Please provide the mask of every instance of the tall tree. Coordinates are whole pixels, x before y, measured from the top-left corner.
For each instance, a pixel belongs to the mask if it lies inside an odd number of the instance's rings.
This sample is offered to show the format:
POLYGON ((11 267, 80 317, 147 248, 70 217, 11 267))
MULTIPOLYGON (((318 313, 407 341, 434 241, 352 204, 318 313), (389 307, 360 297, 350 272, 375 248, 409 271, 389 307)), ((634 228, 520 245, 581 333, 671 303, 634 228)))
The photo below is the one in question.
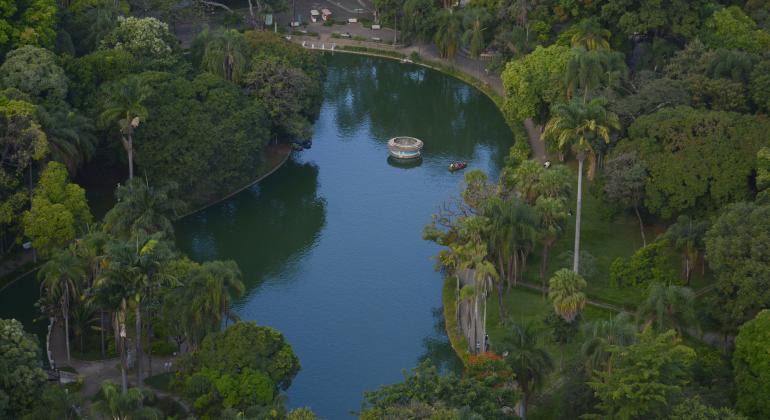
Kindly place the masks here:
POLYGON ((552 359, 549 354, 540 344, 540 334, 531 324, 519 325, 514 324, 496 349, 499 352, 507 351, 508 355, 505 360, 515 374, 516 381, 523 395, 520 405, 520 417, 526 420, 528 405, 532 397, 543 385, 547 376, 554 368, 552 359))
POLYGON ((238 31, 233 29, 215 32, 211 37, 205 47, 205 51, 202 58, 203 67, 208 71, 221 77, 228 81, 239 83, 244 75, 248 58, 248 51, 246 43, 242 34, 238 31))
POLYGON ((726 333, 734 332, 738 326, 751 319, 761 310, 770 308, 770 290, 767 286, 767 280, 770 276, 770 250, 765 246, 770 240, 770 205, 754 203, 737 203, 727 207, 714 223, 706 235, 705 241, 709 264, 718 278, 712 307, 719 309, 713 312, 721 323, 726 333))
POLYGON ((161 418, 163 414, 156 408, 142 405, 147 396, 140 389, 134 388, 120 393, 114 385, 108 382, 104 382, 97 396, 91 407, 91 411, 95 417, 112 419, 117 420, 142 419, 161 418))
POLYGON ((680 215, 675 223, 669 227, 667 231, 660 237, 669 241, 670 244, 682 254, 682 275, 687 285, 689 285, 691 274, 697 261, 705 247, 703 241, 708 226, 707 222, 700 220, 694 220, 686 215, 680 215))
POLYGON ((602 99, 594 99, 584 105, 578 100, 574 99, 568 103, 559 104, 554 107, 554 114, 548 122, 545 128, 543 138, 555 142, 559 150, 571 148, 578 158, 578 181, 573 271, 577 273, 579 268, 580 242, 580 230, 582 199, 582 183, 583 163, 587 156, 590 164, 589 179, 592 178, 596 160, 592 142, 599 139, 609 144, 611 130, 620 128, 617 116, 606 108, 606 101, 602 99))
MULTIPOLYGON (((143 351, 142 316, 144 299, 157 288, 166 284, 173 284, 174 280, 161 269, 163 264, 172 258, 173 252, 169 244, 152 237, 131 237, 128 241, 115 241, 107 245, 106 252, 106 266, 102 282, 107 284, 101 287, 111 287, 119 297, 120 303, 117 313, 124 318, 129 304, 133 304, 135 325, 135 334, 137 386, 142 387, 143 376, 142 365, 143 351)), ((121 339, 125 347, 124 319, 121 319, 120 331, 121 339)))
POLYGON ((643 203, 645 187, 647 178, 647 171, 645 163, 637 158, 634 153, 623 153, 607 161, 604 170, 605 177, 604 192, 608 200, 612 203, 618 203, 626 207, 633 207, 635 213, 638 219, 643 246, 647 246, 643 221, 638 207, 643 203))
POLYGON ((611 373, 613 367, 613 353, 609 352, 612 346, 625 346, 634 343, 637 339, 636 332, 636 328, 631 319, 630 315, 626 313, 621 313, 608 320, 598 320, 590 322, 584 325, 583 332, 586 338, 581 347, 581 354, 585 359, 586 367, 589 372, 596 370, 603 370, 611 373))
POLYGON ((14 319, 0 319, 0 371, 0 418, 21 418, 26 411, 39 403, 38 399, 46 383, 47 377, 42 368, 42 359, 39 346, 35 336, 24 331, 21 323, 14 319))
POLYGON ((38 273, 38 277, 41 281, 41 287, 45 289, 49 297, 58 299, 64 326, 65 344, 66 348, 67 362, 71 364, 69 336, 70 337, 69 321, 70 317, 70 305, 79 299, 81 287, 85 272, 78 258, 69 250, 60 250, 54 254, 52 258, 42 266, 38 273))
POLYGON ((107 90, 107 94, 100 115, 100 123, 105 127, 115 124, 118 126, 123 146, 127 154, 129 173, 129 179, 133 179, 134 173, 133 157, 134 152, 133 137, 134 131, 148 114, 147 110, 144 105, 144 101, 148 97, 149 93, 138 76, 129 76, 117 82, 107 90))
POLYGON ((573 54, 566 67, 565 79, 567 86, 567 95, 572 98, 577 93, 582 92, 583 103, 587 103, 590 93, 600 87, 616 87, 627 75, 627 69, 622 52, 600 49, 588 50, 582 47, 573 48, 573 54))
POLYGON ((584 19, 574 25, 574 32, 570 40, 572 47, 581 47, 587 50, 609 49, 609 40, 611 32, 603 27, 597 18, 593 17, 584 19))
POLYGON ((770 339, 770 310, 763 310, 752 320, 748 321, 742 326, 736 339, 736 347, 733 357, 733 364, 735 372, 735 380, 737 388, 737 408, 742 412, 755 418, 767 418, 770 414, 770 353, 766 350, 770 339))
POLYGON ((657 283, 650 286, 647 298, 640 306, 638 312, 639 317, 646 323, 653 323, 658 331, 663 331, 669 328, 673 328, 677 333, 681 334, 687 327, 696 326, 697 322, 695 312, 695 295, 692 290, 686 287, 671 285, 665 285, 657 283))
POLYGON ((597 407, 602 413, 596 418, 615 418, 620 419, 647 418, 661 412, 673 397, 680 395, 684 386, 689 380, 690 366, 695 357, 695 351, 691 348, 683 345, 672 330, 658 335, 649 328, 641 333, 637 344, 626 346, 610 346, 609 350, 618 362, 611 371, 597 371, 593 380, 589 384, 600 401, 597 407))
POLYGON ((548 261, 551 249, 560 235, 563 233, 563 224, 568 215, 564 199, 552 197, 539 196, 535 204, 535 209, 540 219, 540 236, 543 247, 541 258, 541 264, 539 274, 545 291, 545 276, 548 265, 548 261))
POLYGON ((582 291, 587 285, 586 281, 579 274, 567 269, 561 269, 555 273, 549 282, 548 296, 554 307, 554 311, 562 317, 566 322, 572 322, 580 314, 586 303, 586 294, 582 291))
POLYGON ((173 237, 173 230, 172 221, 177 218, 185 207, 184 203, 174 195, 178 186, 173 182, 161 182, 151 185, 146 178, 135 178, 122 185, 118 186, 115 191, 116 203, 104 217, 104 230, 112 234, 124 237, 130 237, 136 235, 151 235, 159 233, 169 238, 173 237))

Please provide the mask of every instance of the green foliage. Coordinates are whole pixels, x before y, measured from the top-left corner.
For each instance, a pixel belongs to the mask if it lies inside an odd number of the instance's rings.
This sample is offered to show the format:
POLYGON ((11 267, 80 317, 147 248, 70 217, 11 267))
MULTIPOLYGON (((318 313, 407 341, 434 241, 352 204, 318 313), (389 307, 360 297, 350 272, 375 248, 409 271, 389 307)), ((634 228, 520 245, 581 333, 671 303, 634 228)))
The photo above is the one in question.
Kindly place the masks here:
POLYGON ((80 419, 79 410, 82 404, 82 397, 75 391, 67 387, 56 384, 45 388, 40 399, 34 407, 33 410, 24 416, 24 420, 75 420, 80 419))
POLYGON ((758 109, 766 113, 770 112, 770 60, 765 60, 758 63, 754 68, 750 76, 749 91, 751 94, 751 98, 758 109))
POLYGON ((222 195, 240 187, 253 177, 261 161, 261 152, 268 139, 266 115, 258 100, 251 100, 234 85, 211 74, 201 74, 191 81, 177 75, 166 73, 143 73, 141 77, 149 92, 144 104, 147 110, 147 119, 135 130, 134 145, 138 170, 146 176, 150 183, 173 182, 179 186, 176 197, 183 197, 189 204, 198 204, 222 195))
POLYGON ((589 382, 600 402, 596 406, 603 415, 594 418, 607 418, 628 419, 648 416, 661 412, 671 399, 682 391, 682 387, 688 382, 688 369, 696 355, 694 350, 680 343, 673 330, 657 335, 650 329, 646 329, 640 335, 639 343, 625 347, 613 346, 609 349, 613 356, 613 369, 609 372, 596 372, 593 381, 589 382))
POLYGON ((615 0, 606 2, 602 7, 601 12, 602 21, 609 23, 625 36, 631 36, 635 34, 648 34, 653 33, 661 35, 689 38, 695 37, 700 21, 699 14, 705 0, 677 0, 669 1, 655 0, 651 1, 629 0, 615 0))
POLYGON ((648 210, 664 217, 671 217, 682 212, 706 213, 734 201, 745 199, 751 196, 751 186, 748 181, 756 163, 755 157, 760 147, 766 144, 766 134, 770 129, 770 121, 761 117, 722 112, 695 110, 686 106, 670 109, 662 109, 656 113, 639 118, 628 129, 627 147, 638 150, 637 156, 646 163, 649 175, 645 189, 646 195, 644 203, 648 210))
POLYGON ((767 280, 770 275, 770 258, 766 245, 770 239, 770 205, 751 203, 736 203, 726 208, 707 233, 705 241, 709 264, 718 279, 713 303, 714 315, 719 319, 726 331, 733 331, 741 324, 749 320, 760 310, 770 307, 770 290, 767 286, 767 280))
POLYGON ((670 250, 670 246, 667 241, 661 239, 637 250, 627 261, 621 258, 614 260, 610 266, 610 284, 616 287, 624 287, 645 285, 651 283, 670 284, 677 281, 678 276, 672 268, 672 254, 670 250))
POLYGON ((148 391, 142 391, 137 388, 131 388, 122 394, 115 385, 108 382, 104 382, 91 407, 91 411, 95 417, 101 418, 124 419, 142 419, 159 418, 162 414, 159 410, 146 404, 154 401, 155 396, 148 391))
POLYGON ((564 79, 564 70, 573 53, 568 47, 553 45, 546 48, 538 47, 531 53, 519 59, 509 62, 501 77, 505 88, 505 101, 503 108, 505 116, 511 121, 521 121, 527 118, 534 118, 539 117, 546 113, 550 106, 563 100, 566 90, 564 79))
POLYGON ((24 234, 31 239, 34 247, 44 256, 50 255, 53 250, 60 247, 75 238, 76 233, 85 229, 92 218, 85 196, 85 191, 79 186, 69 182, 67 169, 61 164, 57 162, 50 162, 42 174, 33 196, 31 209, 23 214, 24 234))
POLYGON ((37 100, 60 100, 64 98, 67 92, 68 80, 62 68, 57 64, 54 54, 45 49, 28 45, 9 52, 0 69, 0 84, 5 88, 15 88, 37 100))
POLYGON ((278 57, 271 57, 257 56, 251 64, 249 73, 245 77, 244 83, 249 94, 264 105, 272 125, 272 131, 282 138, 291 139, 309 139, 312 133, 311 121, 316 111, 316 104, 320 95, 320 86, 301 70, 291 66, 287 61, 278 57))
POLYGON ((68 172, 66 168, 63 164, 56 162, 49 162, 41 174, 34 192, 33 197, 44 199, 52 203, 61 203, 73 217, 76 227, 81 230, 93 220, 87 202, 84 189, 78 185, 70 182, 68 172))
POLYGON ((668 78, 657 78, 649 81, 643 80, 639 81, 640 86, 637 91, 631 94, 613 99, 610 104, 610 109, 618 115, 624 127, 628 127, 633 121, 641 116, 652 113, 664 107, 670 107, 682 105, 691 105, 692 100, 692 96, 689 90, 689 86, 684 80, 676 80, 668 78))
POLYGON ((102 84, 120 79, 139 68, 138 64, 129 52, 121 49, 105 49, 95 51, 87 55, 80 57, 65 56, 61 59, 63 67, 70 81, 69 88, 69 101, 75 106, 81 109, 90 110, 96 108, 99 88, 102 84))
POLYGON ((554 307, 554 311, 568 322, 573 322, 585 306, 586 300, 585 293, 582 291, 587 285, 586 281, 578 274, 568 269, 561 269, 555 273, 549 281, 548 296, 554 307))
POLYGON ((262 406, 270 404, 274 400, 275 385, 264 373, 247 368, 243 369, 239 372, 227 373, 204 368, 187 378, 185 385, 186 394, 193 402, 193 406, 197 412, 216 416, 222 408, 234 408, 240 410, 244 410, 253 406, 262 406))
POLYGON ((265 407, 273 404, 280 389, 287 389, 300 367, 299 362, 289 345, 280 333, 270 327, 261 327, 252 322, 238 322, 225 330, 209 334, 203 341, 198 351, 187 355, 180 361, 181 371, 178 376, 183 386, 185 394, 194 401, 196 412, 216 415, 226 408, 237 408, 242 410, 256 406, 265 407))
POLYGON ((165 69, 175 64, 178 59, 176 55, 178 40, 169 32, 167 24, 151 17, 144 18, 126 17, 118 17, 118 26, 101 41, 100 48, 122 50, 131 54, 133 58, 146 68, 165 69))
POLYGON ((22 324, 14 319, 7 320, 0 319, 0 371, 0 417, 7 418, 18 418, 28 409, 38 402, 38 399, 46 385, 47 377, 42 368, 40 350, 36 338, 32 335, 24 332, 22 324))
POLYGON ((706 405, 697 397, 691 397, 674 406, 671 413, 668 418, 670 420, 746 420, 746 417, 742 416, 731 409, 726 407, 720 408, 714 408, 706 405))
POLYGON ((767 418, 770 414, 770 352, 768 352, 768 343, 770 343, 770 310, 766 309, 758 313, 756 317, 742 326, 736 339, 736 347, 733 356, 733 364, 735 371, 735 378, 737 389, 737 407, 742 412, 755 418, 767 418))
POLYGON ((25 45, 29 45, 47 48, 53 48, 56 37, 56 27, 58 19, 57 12, 57 3, 53 0, 30 0, 26 1, 4 0, 0 2, 0 54, 4 54, 11 49, 25 45))
POLYGON ((717 48, 739 49, 755 53, 763 53, 770 49, 770 33, 758 28, 755 22, 749 17, 737 6, 730 6, 714 13, 710 18, 705 21, 702 36, 703 41, 710 47, 717 48))
POLYGON ((514 407, 516 395, 509 377, 496 374, 494 369, 477 376, 466 374, 460 377, 450 372, 441 375, 437 368, 428 361, 423 361, 409 373, 404 372, 404 382, 382 386, 379 390, 365 392, 361 419, 402 418, 414 415, 424 419, 463 419, 494 418, 506 418, 511 417, 500 410, 502 406, 514 407), (464 409, 463 416, 457 417, 457 409, 464 409))
POLYGON ((138 235, 150 235, 161 232, 165 237, 173 238, 173 230, 172 221, 180 215, 179 213, 184 207, 182 201, 173 197, 177 184, 167 182, 159 185, 150 185, 146 179, 135 178, 130 180, 124 185, 117 186, 115 193, 116 203, 105 215, 103 229, 113 235, 128 238, 138 235))
POLYGON ((258 326, 253 322, 238 322, 225 330, 208 335, 203 341, 199 350, 195 356, 196 361, 200 366, 224 372, 232 372, 239 368, 243 369, 249 368, 266 373, 279 389, 287 389, 300 368, 299 362, 290 345, 286 343, 282 334, 272 328, 258 326))
POLYGON ((682 286, 653 283, 650 287, 646 300, 639 307, 638 314, 640 319, 655 326, 661 332, 672 327, 680 335, 686 328, 696 326, 695 307, 695 295, 691 289, 682 286))

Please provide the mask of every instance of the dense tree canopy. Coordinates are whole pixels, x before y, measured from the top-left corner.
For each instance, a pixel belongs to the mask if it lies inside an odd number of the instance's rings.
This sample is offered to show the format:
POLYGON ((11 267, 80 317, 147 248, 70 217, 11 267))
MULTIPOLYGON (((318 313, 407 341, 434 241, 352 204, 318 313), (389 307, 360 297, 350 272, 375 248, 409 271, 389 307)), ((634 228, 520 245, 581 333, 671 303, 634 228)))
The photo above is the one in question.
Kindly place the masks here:
POLYGON ((566 88, 564 80, 564 70, 573 53, 566 47, 554 45, 546 48, 538 47, 531 53, 522 58, 510 62, 501 76, 506 92, 506 101, 504 108, 507 118, 514 121, 520 121, 526 118, 533 118, 540 117, 551 105, 564 99, 566 88))
POLYGON ((752 320, 742 325, 736 340, 736 348, 733 358, 733 365, 735 370, 737 390, 737 406, 742 412, 757 418, 765 418, 770 416, 770 368, 770 354, 767 349, 770 342, 770 310, 763 310, 752 320))
POLYGON ((48 99, 59 100, 63 99, 67 92, 67 78, 62 68, 57 64, 54 54, 48 50, 41 48, 27 45, 9 53, 0 67, 0 84, 5 88, 15 88, 37 100, 44 100, 48 99))
POLYGON ((56 38, 57 12, 57 3, 53 0, 29 0, 25 1, 3 0, 0 4, 0 54, 5 54, 12 48, 16 48, 25 45, 30 45, 48 48, 53 47, 56 38))
POLYGON ((640 117, 629 128, 625 146, 637 150, 639 158, 646 163, 649 176, 647 180, 644 204, 652 212, 667 218, 682 212, 702 213, 712 211, 728 203, 749 198, 752 193, 751 175, 755 166, 755 157, 760 147, 766 144, 766 134, 770 129, 770 122, 767 118, 712 111, 701 111, 686 107, 663 109, 651 115, 640 117))
POLYGON ((135 131, 136 162, 140 173, 146 175, 151 182, 169 181, 177 183, 179 187, 178 194, 190 202, 198 203, 241 186, 255 174, 261 160, 261 152, 268 140, 268 132, 265 128, 266 113, 258 100, 251 100, 235 86, 210 74, 202 74, 191 81, 171 73, 145 73, 141 76, 150 93, 145 102, 148 113, 146 121, 135 131), (180 114, 188 115, 185 119, 178 119, 180 114))
POLYGON ((179 375, 185 392, 194 402, 196 412, 215 414, 226 408, 234 407, 243 410, 253 406, 267 406, 273 404, 279 390, 286 390, 300 369, 299 361, 281 333, 271 328, 258 326, 253 322, 239 322, 222 331, 210 334, 203 341, 198 351, 187 355, 186 360, 179 362, 183 365, 179 375))
POLYGON ((767 286, 767 280, 770 275, 770 258, 766 245, 770 239, 770 205, 751 203, 737 203, 730 206, 720 215, 706 235, 705 241, 709 264, 718 277, 714 308, 716 316, 731 330, 753 317, 759 311, 770 307, 770 290, 767 286))
POLYGON ((0 371, 0 416, 4 418, 18 418, 37 401, 38 397, 42 392, 48 377, 42 369, 42 365, 39 346, 35 337, 25 332, 21 323, 13 319, 8 320, 0 319, 0 371))

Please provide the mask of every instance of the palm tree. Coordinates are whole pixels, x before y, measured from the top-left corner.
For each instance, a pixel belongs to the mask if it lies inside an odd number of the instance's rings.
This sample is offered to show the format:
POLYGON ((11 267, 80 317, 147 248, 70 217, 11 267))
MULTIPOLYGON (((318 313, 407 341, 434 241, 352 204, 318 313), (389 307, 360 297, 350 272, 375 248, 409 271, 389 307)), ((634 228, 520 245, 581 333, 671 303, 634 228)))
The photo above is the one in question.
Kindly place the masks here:
POLYGON ((553 277, 549 280, 549 286, 548 295, 554 307, 554 311, 562 317, 566 322, 572 322, 580 313, 584 307, 586 302, 586 294, 582 291, 587 285, 586 281, 578 274, 568 269, 562 269, 554 273, 553 277))
POLYGON ((567 103, 558 104, 554 108, 554 114, 546 125, 543 136, 544 140, 555 141, 560 151, 570 147, 577 156, 579 162, 574 255, 573 271, 578 273, 580 249, 580 230, 582 199, 582 181, 583 163, 586 157, 589 156, 589 180, 593 177, 596 158, 591 144, 593 139, 598 138, 609 144, 611 130, 620 128, 619 121, 616 115, 606 109, 606 100, 599 98, 592 100, 585 105, 574 99, 567 103))
POLYGON ((239 83, 245 71, 248 55, 247 53, 248 49, 242 34, 236 30, 231 29, 215 33, 207 44, 203 55, 202 62, 204 68, 208 71, 219 76, 228 81, 239 83))
POLYGON ((133 178, 134 171, 133 164, 133 133, 143 119, 147 118, 148 112, 144 105, 149 93, 139 76, 131 75, 119 81, 110 89, 99 118, 101 124, 106 127, 112 124, 117 124, 119 128, 123 146, 127 153, 129 170, 129 179, 133 178))
POLYGON ((622 53, 602 49, 588 50, 582 47, 573 48, 574 53, 567 65, 565 76, 568 89, 568 96, 573 97, 575 92, 583 90, 583 103, 587 103, 589 93, 601 86, 615 86, 627 75, 627 70, 622 53))
POLYGON ((458 14, 454 13, 451 9, 441 11, 438 17, 438 23, 434 37, 434 41, 439 50, 441 57, 451 59, 454 57, 459 48, 462 36, 462 22, 458 14))
POLYGON ((117 241, 107 245, 107 268, 105 272, 107 282, 121 282, 119 292, 122 292, 120 307, 120 311, 124 317, 126 308, 128 302, 134 303, 135 323, 136 369, 138 386, 142 388, 142 359, 143 355, 142 346, 142 303, 144 298, 151 293, 153 289, 165 284, 172 284, 174 280, 165 274, 161 268, 162 264, 171 258, 172 253, 168 244, 151 237, 136 237, 127 242, 117 241))
POLYGON ((142 390, 136 388, 132 388, 120 394, 116 387, 112 384, 108 382, 104 382, 98 396, 100 397, 92 404, 91 409, 94 416, 101 419, 119 420, 144 419, 159 419, 163 418, 162 412, 155 407, 142 406, 146 396, 142 390))
POLYGON ((95 320, 95 305, 91 299, 85 298, 79 298, 76 305, 70 311, 72 322, 72 329, 75 337, 79 339, 79 345, 81 353, 85 351, 85 337, 87 332, 95 320))
POLYGON ((178 186, 173 182, 164 182, 151 186, 146 179, 137 179, 129 180, 125 186, 118 186, 115 193, 117 202, 114 206, 105 216, 104 227, 106 231, 126 237, 133 235, 149 235, 160 233, 169 238, 173 235, 172 221, 185 207, 184 202, 173 196, 178 186))
POLYGON ((477 58, 483 50, 485 45, 484 34, 483 34, 486 29, 483 25, 491 18, 484 8, 479 8, 477 9, 466 9, 463 14, 464 25, 467 29, 463 35, 463 41, 468 44, 471 57, 477 58))
POLYGON ((584 325, 583 329, 583 333, 586 338, 581 348, 581 352, 586 361, 586 367, 589 373, 595 370, 605 370, 611 373, 612 369, 612 354, 610 351, 610 346, 626 346, 635 342, 637 338, 637 330, 628 313, 623 312, 608 320, 598 320, 590 322, 584 325))
POLYGON ((549 354, 540 344, 540 333, 531 324, 521 325, 514 324, 511 330, 501 341, 498 351, 509 353, 505 357, 506 362, 515 374, 516 380, 523 395, 520 405, 520 417, 526 420, 528 403, 535 392, 543 386, 546 377, 555 367, 549 354))
POLYGON ((224 321, 226 328, 228 319, 236 321, 235 316, 231 311, 231 303, 234 297, 242 297, 245 291, 245 287, 241 280, 241 273, 237 265, 234 261, 215 261, 204 263, 203 268, 218 283, 218 288, 222 290, 219 307, 221 315, 220 322, 224 321))
POLYGON ((700 253, 704 246, 703 242, 703 238, 709 225, 704 221, 696 221, 686 215, 680 215, 676 223, 670 226, 666 232, 661 238, 667 240, 682 254, 683 266, 683 276, 687 285, 689 285, 693 268, 699 257, 700 253))
POLYGON ((58 298, 65 329, 64 330, 66 348, 67 362, 71 364, 69 336, 69 320, 70 316, 69 312, 71 303, 79 297, 80 284, 85 274, 85 272, 78 258, 69 250, 62 250, 55 253, 50 260, 43 265, 38 273, 38 278, 42 280, 41 288, 45 289, 47 295, 52 298, 58 298))
POLYGON ((540 276, 543 287, 543 292, 545 295, 545 274, 547 269, 550 250, 563 231, 563 223, 568 215, 564 199, 555 197, 539 196, 535 203, 535 209, 540 218, 540 236, 543 247, 541 259, 540 276))
POLYGON ((687 287, 672 285, 653 284, 650 288, 646 301, 640 306, 638 314, 639 318, 645 322, 650 323, 654 323, 657 329, 661 331, 671 328, 675 329, 680 334, 684 329, 697 323, 694 306, 695 295, 692 290, 687 287))
POLYGON ((572 47, 582 47, 589 51, 593 50, 606 49, 610 48, 608 40, 612 33, 603 27, 597 18, 593 17, 584 19, 574 25, 574 33, 571 39, 572 47))
POLYGON ((39 115, 41 124, 46 133, 52 159, 64 164, 70 173, 74 175, 78 168, 93 156, 96 148, 97 139, 93 134, 93 124, 91 120, 65 107, 57 107, 53 109, 41 108, 39 115))

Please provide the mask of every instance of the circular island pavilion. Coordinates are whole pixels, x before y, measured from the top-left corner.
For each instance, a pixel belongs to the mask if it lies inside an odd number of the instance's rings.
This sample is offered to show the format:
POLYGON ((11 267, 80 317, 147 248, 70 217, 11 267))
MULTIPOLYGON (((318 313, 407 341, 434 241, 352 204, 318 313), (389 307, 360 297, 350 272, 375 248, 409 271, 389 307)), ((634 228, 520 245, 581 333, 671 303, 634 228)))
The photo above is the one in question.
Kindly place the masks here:
POLYGON ((397 159, 416 159, 421 157, 421 150, 423 146, 423 142, 417 138, 404 136, 391 138, 388 142, 389 155, 397 159))

